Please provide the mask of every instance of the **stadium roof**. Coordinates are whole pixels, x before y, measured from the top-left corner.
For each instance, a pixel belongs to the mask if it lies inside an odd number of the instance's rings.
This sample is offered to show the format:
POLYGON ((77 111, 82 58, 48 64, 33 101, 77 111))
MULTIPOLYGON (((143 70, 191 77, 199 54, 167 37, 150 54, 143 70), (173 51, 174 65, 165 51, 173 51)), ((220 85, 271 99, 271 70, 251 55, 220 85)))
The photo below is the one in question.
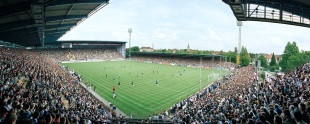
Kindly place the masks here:
POLYGON ((128 42, 125 41, 102 41, 88 40, 65 40, 63 41, 57 41, 60 43, 120 43, 123 44, 128 42))
POLYGON ((0 0, 0 40, 12 42, 20 45, 27 46, 40 46, 44 43, 52 42, 56 42, 60 37, 69 31, 89 17, 108 4, 109 0, 0 0))
POLYGON ((131 54, 136 55, 149 55, 160 56, 175 57, 197 57, 201 58, 200 57, 204 58, 217 57, 226 57, 222 55, 217 55, 203 54, 199 54, 183 53, 175 53, 159 52, 140 52, 132 51, 131 54))
POLYGON ((229 5, 238 21, 260 21, 278 23, 293 25, 306 27, 310 27, 310 0, 221 0, 224 2, 229 5))

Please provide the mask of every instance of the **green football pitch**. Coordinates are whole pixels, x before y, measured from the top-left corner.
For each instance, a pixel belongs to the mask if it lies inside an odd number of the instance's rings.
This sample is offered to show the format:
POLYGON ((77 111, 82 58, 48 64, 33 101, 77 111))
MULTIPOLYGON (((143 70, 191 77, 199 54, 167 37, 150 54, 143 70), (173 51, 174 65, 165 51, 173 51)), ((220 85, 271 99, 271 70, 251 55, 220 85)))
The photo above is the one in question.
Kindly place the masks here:
MULTIPOLYGON (((65 66, 68 66, 80 75, 82 76, 83 81, 87 81, 96 86, 96 92, 106 100, 116 105, 116 107, 125 113, 129 116, 133 116, 134 118, 138 118, 142 115, 146 116, 161 113, 168 109, 175 104, 199 91, 200 87, 200 69, 181 66, 165 65, 149 63, 129 61, 109 61, 105 62, 92 62, 70 63, 61 63, 65 66), (116 88, 116 98, 112 98, 113 95, 112 90, 114 85, 116 88), (118 82, 120 82, 120 87, 118 86, 118 82), (157 80, 158 84, 156 87, 156 81, 157 80), (134 85, 132 87, 132 80, 134 85)), ((205 69, 201 69, 201 87, 203 88, 210 84, 211 82, 216 80, 225 75, 229 71, 224 71, 205 69), (208 79, 208 74, 210 78, 208 79)))

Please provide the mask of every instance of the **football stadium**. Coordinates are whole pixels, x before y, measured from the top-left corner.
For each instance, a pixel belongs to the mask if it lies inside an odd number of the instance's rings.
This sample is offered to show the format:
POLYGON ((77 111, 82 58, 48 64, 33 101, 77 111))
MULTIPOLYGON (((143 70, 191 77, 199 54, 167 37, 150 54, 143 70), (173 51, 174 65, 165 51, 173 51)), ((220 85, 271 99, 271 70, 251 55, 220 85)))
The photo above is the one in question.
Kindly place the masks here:
POLYGON ((150 123, 161 124, 168 123, 197 124, 310 124, 310 46, 309 41, 310 13, 310 1, 294 0, 250 0, 192 1, 185 10, 180 9, 190 1, 181 0, 172 4, 166 1, 160 1, 171 6, 167 8, 161 6, 155 9, 159 1, 143 1, 137 0, 130 1, 92 0, 0 0, 0 105, 0 124, 63 124, 150 123), (248 35, 249 31, 246 27, 245 39, 249 40, 241 47, 241 27, 249 26, 244 24, 257 25, 254 31, 256 37, 248 35), (193 19, 196 14, 186 11, 191 9, 196 8, 192 11, 213 12, 212 16, 198 16, 200 21, 193 19), (148 22, 131 22, 133 18, 144 21, 136 16, 146 12, 148 22), (231 32, 229 27, 223 27, 231 24, 217 24, 223 22, 234 22, 236 30, 231 32), (101 20, 98 14, 106 10, 111 14, 103 13, 112 20, 101 20), (204 18, 219 18, 210 24, 205 24, 204 18), (221 36, 216 36, 217 30, 212 30, 212 25, 222 29, 221 36), (275 26, 263 31, 257 31, 266 24, 275 26), (204 27, 210 35, 204 36, 191 31, 203 32, 204 27), (301 41, 294 42, 278 41, 283 39, 290 40, 289 36, 301 41), (293 32, 283 32, 278 36, 274 35, 277 29, 293 32), (234 17, 229 20, 221 14, 221 8, 225 14, 234 17), (143 9, 122 8, 130 5, 143 9), (121 11, 108 6, 121 6, 121 11), (185 29, 178 29, 187 21, 185 29), (213 6, 218 9, 203 7, 203 5, 213 6), (145 28, 151 25, 159 29, 145 28), (124 33, 114 32, 117 30, 125 30, 124 33), (174 18, 173 23, 169 22, 168 18, 174 18), (158 41, 155 49, 153 40, 158 41), (155 7, 151 11, 147 5, 155 7), (98 22, 91 23, 87 20, 94 20, 98 22), (180 20, 174 16, 182 15, 180 20), (184 20, 188 14, 192 17, 184 20), (136 36, 134 30, 139 29, 136 36), (145 47, 151 43, 153 47, 145 47), (257 42, 265 45, 260 47, 257 42), (188 37, 193 41, 186 41, 188 37), (302 35, 307 38, 298 38, 302 35), (299 32, 293 29, 303 30, 299 32), (268 36, 264 32, 272 34, 268 36), (187 28, 188 24, 193 27, 187 28))

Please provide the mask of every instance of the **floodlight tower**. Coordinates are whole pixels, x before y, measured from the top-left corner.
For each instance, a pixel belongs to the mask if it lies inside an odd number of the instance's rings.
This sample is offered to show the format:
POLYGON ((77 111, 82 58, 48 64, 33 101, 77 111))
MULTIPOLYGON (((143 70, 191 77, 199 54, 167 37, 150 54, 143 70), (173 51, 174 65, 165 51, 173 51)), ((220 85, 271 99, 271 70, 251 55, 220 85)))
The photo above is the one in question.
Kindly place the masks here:
POLYGON ((129 37, 129 58, 131 55, 131 38, 132 28, 130 28, 128 29, 129 37))
POLYGON ((239 28, 239 38, 238 42, 237 55, 237 64, 239 64, 240 55, 241 51, 241 28, 243 24, 242 25, 242 21, 237 21, 237 25, 239 28))
POLYGON ((154 51, 154 43, 152 43, 152 47, 154 51))

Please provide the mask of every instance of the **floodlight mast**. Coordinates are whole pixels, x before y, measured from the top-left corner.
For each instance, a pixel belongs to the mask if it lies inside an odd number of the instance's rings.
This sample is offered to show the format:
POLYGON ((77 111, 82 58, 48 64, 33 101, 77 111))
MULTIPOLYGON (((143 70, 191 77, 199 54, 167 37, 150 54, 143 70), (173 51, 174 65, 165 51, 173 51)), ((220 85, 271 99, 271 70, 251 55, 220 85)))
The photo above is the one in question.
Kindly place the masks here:
POLYGON ((239 37, 238 42, 237 55, 237 64, 239 64, 240 55, 241 51, 241 28, 243 25, 242 21, 237 21, 237 25, 239 28, 239 37))
POLYGON ((129 58, 131 55, 131 38, 132 28, 130 28, 128 29, 129 37, 129 58))
POLYGON ((237 26, 239 26, 239 34, 238 47, 238 51, 237 49, 239 55, 241 51, 241 26, 243 26, 242 21, 237 21, 237 26))

